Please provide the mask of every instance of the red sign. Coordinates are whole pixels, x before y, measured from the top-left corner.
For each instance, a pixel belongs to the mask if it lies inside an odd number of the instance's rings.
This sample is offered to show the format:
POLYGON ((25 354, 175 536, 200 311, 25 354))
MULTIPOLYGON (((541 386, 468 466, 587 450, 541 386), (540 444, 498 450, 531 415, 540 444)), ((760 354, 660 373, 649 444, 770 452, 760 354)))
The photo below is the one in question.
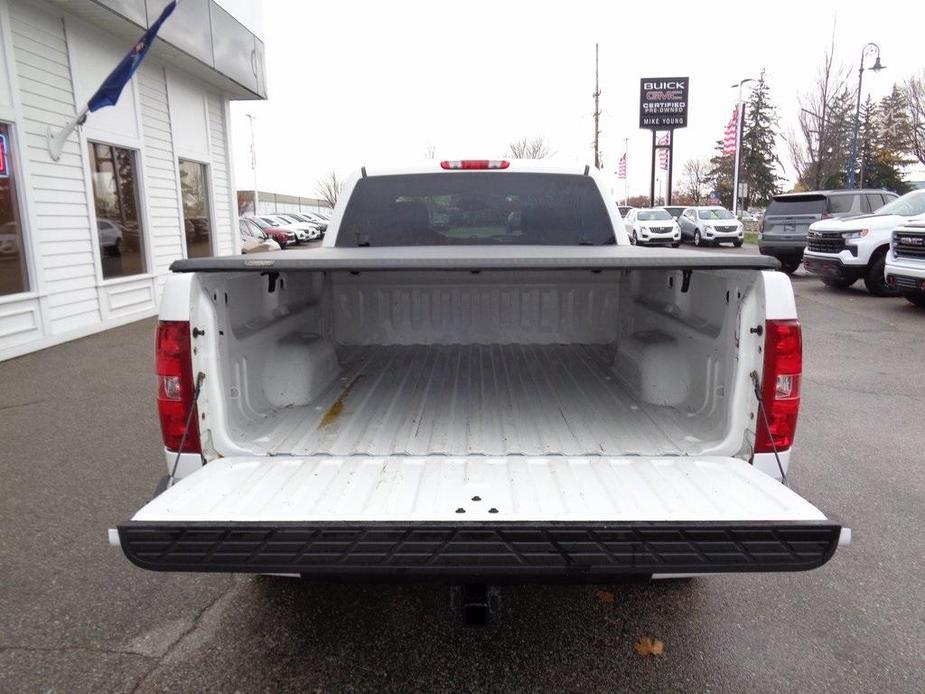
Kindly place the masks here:
POLYGON ((9 176, 9 163, 7 139, 5 134, 0 133, 0 178, 5 178, 9 176))

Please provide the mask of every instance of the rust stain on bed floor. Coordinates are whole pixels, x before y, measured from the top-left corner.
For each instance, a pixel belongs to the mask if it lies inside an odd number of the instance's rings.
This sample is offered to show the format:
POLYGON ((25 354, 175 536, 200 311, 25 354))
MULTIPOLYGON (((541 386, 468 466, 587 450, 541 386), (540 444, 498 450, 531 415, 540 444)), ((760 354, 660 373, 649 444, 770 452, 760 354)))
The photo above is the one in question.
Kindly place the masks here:
POLYGON ((344 387, 341 393, 335 401, 325 413, 318 427, 320 429, 325 428, 335 422, 342 412, 344 408, 344 404, 352 389, 359 379, 361 378, 362 374, 358 374, 344 387))

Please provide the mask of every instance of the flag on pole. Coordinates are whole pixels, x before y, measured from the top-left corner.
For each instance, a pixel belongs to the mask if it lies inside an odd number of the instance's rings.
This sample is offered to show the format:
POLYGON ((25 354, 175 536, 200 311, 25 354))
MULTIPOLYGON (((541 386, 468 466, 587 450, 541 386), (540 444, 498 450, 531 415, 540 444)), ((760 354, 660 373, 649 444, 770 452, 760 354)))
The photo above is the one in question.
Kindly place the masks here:
POLYGON ((658 151, 659 161, 659 168, 663 170, 668 170, 669 153, 667 148, 669 144, 668 134, 664 134, 658 139, 657 144, 663 148, 658 151))
POLYGON ((54 136, 48 131, 48 146, 50 155, 57 161, 67 137, 75 128, 86 120, 87 114, 108 106, 112 106, 116 104, 124 88, 138 68, 155 39, 160 28, 177 6, 177 0, 171 0, 158 17, 132 47, 128 53, 111 72, 81 110, 54 136))
POLYGON ((625 152, 621 157, 619 161, 618 168, 618 179, 622 180, 626 179, 627 155, 625 152))
POLYGON ((728 123, 725 130, 723 144, 723 154, 728 155, 735 154, 737 142, 737 132, 738 110, 738 106, 736 106, 728 123))
POLYGON ((172 0, 166 6, 160 15, 142 36, 133 46, 129 52, 107 77, 94 95, 88 100, 87 107, 90 113, 106 106, 111 106, 116 104, 124 87, 128 82, 142 61, 153 42, 161 26, 174 10, 177 4, 176 0, 172 0))

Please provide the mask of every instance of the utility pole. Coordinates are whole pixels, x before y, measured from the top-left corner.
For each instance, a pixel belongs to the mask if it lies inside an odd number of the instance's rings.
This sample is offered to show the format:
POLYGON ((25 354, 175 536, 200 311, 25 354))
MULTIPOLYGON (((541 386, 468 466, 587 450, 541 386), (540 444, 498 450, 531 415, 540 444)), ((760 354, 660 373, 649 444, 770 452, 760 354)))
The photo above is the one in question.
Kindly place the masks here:
POLYGON ((595 45, 595 90, 593 94, 594 100, 594 164, 596 169, 601 169, 602 165, 599 147, 600 136, 599 121, 600 114, 599 99, 601 92, 599 86, 598 64, 599 48, 597 42, 595 45))
POLYGON ((739 184, 741 149, 741 142, 744 123, 744 117, 745 103, 742 96, 743 85, 756 81, 752 78, 746 78, 736 84, 730 85, 734 88, 738 87, 738 93, 736 111, 736 135, 733 178, 732 212, 734 216, 738 213, 739 190, 739 184))
POLYGON ((250 124, 251 150, 251 167, 253 174, 253 185, 254 189, 253 193, 254 215, 258 215, 258 190, 257 177, 256 154, 254 123, 255 117, 251 114, 246 114, 250 124))

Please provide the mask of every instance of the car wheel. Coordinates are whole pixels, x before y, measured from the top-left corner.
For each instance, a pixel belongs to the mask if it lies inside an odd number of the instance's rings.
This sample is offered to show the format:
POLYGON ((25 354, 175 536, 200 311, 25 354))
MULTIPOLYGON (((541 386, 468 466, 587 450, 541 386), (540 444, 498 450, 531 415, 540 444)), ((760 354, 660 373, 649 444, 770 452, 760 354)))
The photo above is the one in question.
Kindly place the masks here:
POLYGON ((879 297, 894 297, 900 295, 900 291, 888 285, 885 278, 885 253, 880 253, 871 261, 864 279, 865 286, 871 295, 879 297))
POLYGON ((733 242, 733 246, 737 248, 739 248, 743 246, 743 241, 741 240, 737 240, 733 242))
POLYGON ((701 235, 699 230, 695 230, 694 235, 694 245, 698 247, 702 247, 702 240, 701 235))
POLYGON ((907 292, 903 295, 905 299, 914 305, 921 308, 925 308, 925 291, 914 291, 910 292, 907 292))
POLYGON ((673 242, 671 245, 672 248, 679 248, 681 244, 680 245, 680 241, 676 242, 673 242))
POLYGON ((638 245, 638 239, 637 235, 635 231, 633 231, 630 241, 632 246, 633 245, 638 245))
POLYGON ((797 258, 778 258, 781 263, 781 270, 788 275, 794 274, 801 264, 801 259, 797 258))

